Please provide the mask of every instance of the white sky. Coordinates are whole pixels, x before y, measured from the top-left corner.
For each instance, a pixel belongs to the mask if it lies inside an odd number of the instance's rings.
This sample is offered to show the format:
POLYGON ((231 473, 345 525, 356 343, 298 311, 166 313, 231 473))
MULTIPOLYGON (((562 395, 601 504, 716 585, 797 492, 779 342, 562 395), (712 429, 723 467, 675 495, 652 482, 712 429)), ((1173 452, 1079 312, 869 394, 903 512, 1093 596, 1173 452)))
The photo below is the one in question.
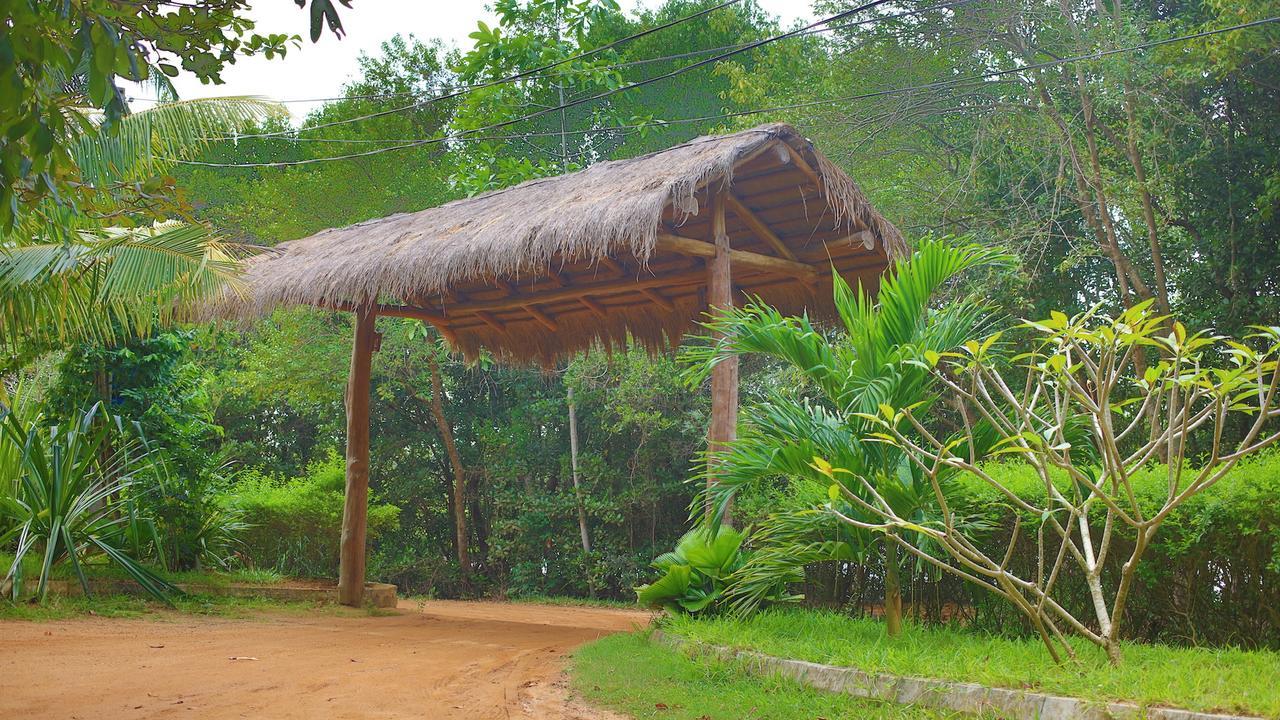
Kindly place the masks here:
MULTIPOLYGON (((314 98, 338 95, 343 84, 354 78, 360 53, 377 54, 380 44, 397 33, 413 34, 423 39, 438 38, 461 48, 471 47, 468 35, 480 20, 494 25, 495 17, 486 7, 488 0, 355 0, 352 8, 338 7, 347 36, 338 41, 327 30, 317 44, 311 44, 308 35, 308 14, 289 0, 256 0, 251 12, 258 33, 297 34, 303 38, 302 48, 291 49, 284 59, 245 58, 223 70, 223 85, 204 85, 185 72, 173 81, 183 99, 236 95, 255 95, 273 99, 314 98)), ((798 19, 809 21, 815 19, 806 0, 758 0, 758 5, 771 15, 779 16, 786 27, 798 19)), ((289 103, 288 108, 298 121, 319 103, 289 103)), ((623 9, 629 12, 638 7, 657 7, 661 0, 622 0, 623 9)))

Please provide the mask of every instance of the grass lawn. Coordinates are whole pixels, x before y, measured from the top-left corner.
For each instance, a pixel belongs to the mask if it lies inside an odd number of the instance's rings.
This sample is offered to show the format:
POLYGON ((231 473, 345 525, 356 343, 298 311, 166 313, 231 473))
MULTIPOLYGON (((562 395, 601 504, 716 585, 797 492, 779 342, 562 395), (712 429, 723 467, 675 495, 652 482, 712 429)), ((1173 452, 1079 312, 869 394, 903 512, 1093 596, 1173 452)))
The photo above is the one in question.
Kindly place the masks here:
POLYGON ((650 643, 645 633, 615 634, 580 648, 573 656, 570 671, 574 690, 592 704, 622 712, 638 720, 654 719, 669 720, 884 720, 961 717, 918 708, 886 704, 812 690, 786 680, 749 677, 735 665, 707 658, 690 659, 678 651, 650 643))
POLYGON ((767 611, 746 619, 670 617, 663 620, 665 631, 711 644, 759 651, 771 655, 902 675, 958 680, 1002 687, 1031 689, 1095 700, 1126 700, 1148 705, 1280 717, 1280 652, 1190 648, 1133 644, 1124 647, 1122 667, 1111 668, 1102 652, 1083 642, 1077 643, 1078 661, 1055 666, 1039 641, 1000 638, 958 630, 907 625, 901 637, 889 640, 880 621, 850 618, 836 613, 796 609, 767 611))

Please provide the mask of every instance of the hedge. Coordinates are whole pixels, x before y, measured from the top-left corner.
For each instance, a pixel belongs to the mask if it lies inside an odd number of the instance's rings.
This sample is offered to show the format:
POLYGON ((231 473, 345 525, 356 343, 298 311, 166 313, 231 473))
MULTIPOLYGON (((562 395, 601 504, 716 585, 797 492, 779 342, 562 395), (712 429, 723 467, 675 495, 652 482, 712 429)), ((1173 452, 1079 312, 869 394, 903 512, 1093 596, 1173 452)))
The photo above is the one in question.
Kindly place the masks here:
MULTIPOLYGON (((1128 639, 1178 643, 1280 648, 1280 453, 1271 452, 1243 461, 1216 485, 1190 499, 1167 519, 1144 558, 1125 614, 1128 639)), ((919 617, 932 621, 956 619, 997 632, 1018 634, 1029 631, 1022 616, 1002 599, 919 564, 904 574, 904 599, 919 617)), ((876 613, 883 591, 878 553, 873 553, 865 563, 825 564, 810 569, 804 590, 811 604, 844 606, 858 613, 876 613)), ((974 477, 961 478, 949 494, 949 502, 957 514, 984 518, 993 527, 975 539, 988 555, 1002 556, 1016 515, 1001 493, 974 477)), ((1032 468, 1013 463, 987 466, 985 470, 1020 496, 1036 503, 1046 494, 1032 468)), ((1134 477, 1135 493, 1142 505, 1154 509, 1164 494, 1164 466, 1153 466, 1134 477)), ((1059 598, 1080 617, 1092 617, 1085 588, 1074 566, 1060 584, 1059 598)), ((1024 533, 1011 560, 1012 571, 1033 577, 1036 560, 1035 534, 1024 533)), ((1133 546, 1121 531, 1104 568, 1104 581, 1113 588, 1119 569, 1133 546)), ((1101 509, 1096 524, 1101 526, 1101 509)))
MULTIPOLYGON (((273 569, 287 575, 303 577, 337 577, 345 479, 343 458, 332 452, 328 458, 309 467, 305 476, 288 481, 259 473, 248 473, 222 501, 239 512, 251 527, 243 534, 241 557, 246 566, 273 569)), ((370 502, 368 514, 368 542, 373 546, 382 534, 398 526, 400 508, 390 504, 370 502)))

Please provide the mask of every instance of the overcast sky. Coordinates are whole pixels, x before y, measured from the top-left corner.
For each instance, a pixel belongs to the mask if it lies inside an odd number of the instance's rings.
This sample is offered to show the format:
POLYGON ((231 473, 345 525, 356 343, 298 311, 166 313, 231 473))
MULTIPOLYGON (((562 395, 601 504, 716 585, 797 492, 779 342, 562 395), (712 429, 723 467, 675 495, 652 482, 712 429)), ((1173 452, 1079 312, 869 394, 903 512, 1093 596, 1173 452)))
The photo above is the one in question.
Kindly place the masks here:
MULTIPOLYGON (((413 34, 421 38, 441 38, 447 43, 466 49, 471 43, 467 35, 475 29, 478 21, 494 24, 494 15, 485 8, 489 0, 356 0, 351 9, 339 8, 347 36, 339 41, 326 31, 317 44, 310 43, 307 34, 309 17, 290 0, 257 0, 250 11, 260 33, 300 34, 304 40, 301 48, 290 51, 285 59, 267 60, 260 58, 243 59, 223 71, 223 85, 203 85, 193 77, 185 73, 174 80, 180 96, 186 99, 212 96, 253 95, 276 99, 331 97, 340 93, 342 85, 353 78, 357 70, 357 59, 362 52, 376 54, 381 43, 397 33, 413 34)), ((781 18, 785 27, 798 19, 811 21, 814 17, 806 0, 757 0, 766 12, 781 18)), ((622 0, 621 5, 628 11, 641 7, 656 7, 661 0, 622 0)), ((288 106, 296 119, 300 119, 318 104, 291 102, 288 106)))

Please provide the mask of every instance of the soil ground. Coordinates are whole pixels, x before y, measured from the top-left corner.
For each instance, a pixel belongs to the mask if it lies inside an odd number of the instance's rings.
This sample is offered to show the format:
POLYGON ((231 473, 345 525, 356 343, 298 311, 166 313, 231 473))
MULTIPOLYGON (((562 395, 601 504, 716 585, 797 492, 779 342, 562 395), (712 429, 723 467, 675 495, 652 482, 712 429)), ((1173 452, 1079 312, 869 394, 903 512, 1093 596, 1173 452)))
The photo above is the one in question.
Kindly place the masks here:
POLYGON ((567 652, 604 635, 648 624, 649 614, 621 609, 449 601, 401 602, 395 613, 379 616, 352 613, 266 614, 242 620, 167 613, 139 619, 88 618, 48 622, 0 622, 0 718, 129 718, 271 718, 275 720, 298 718, 503 718, 593 720, 617 717, 579 704, 569 698, 562 672, 567 652))

